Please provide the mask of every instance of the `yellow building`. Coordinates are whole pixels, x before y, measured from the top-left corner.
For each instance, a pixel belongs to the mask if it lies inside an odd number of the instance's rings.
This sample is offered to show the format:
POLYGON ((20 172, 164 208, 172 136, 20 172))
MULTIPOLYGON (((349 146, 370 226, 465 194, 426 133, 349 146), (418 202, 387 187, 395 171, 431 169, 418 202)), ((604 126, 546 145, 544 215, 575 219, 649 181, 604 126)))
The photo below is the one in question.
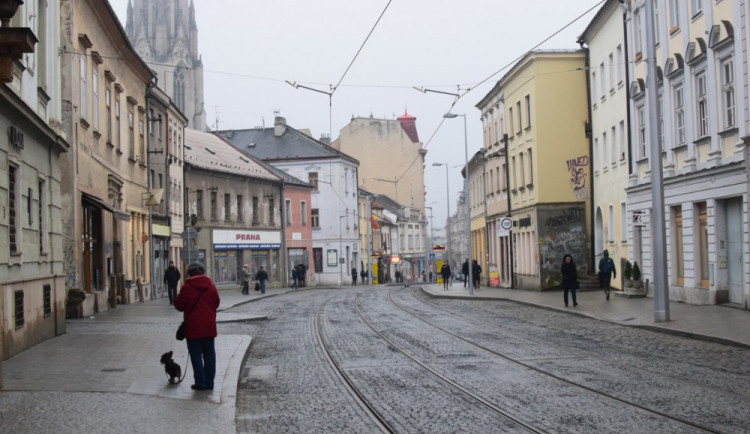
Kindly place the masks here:
MULTIPOLYGON (((485 171, 484 156, 482 151, 475 154, 469 162, 468 182, 470 211, 471 255, 472 261, 476 260, 481 268, 480 284, 486 286, 489 284, 488 252, 486 238, 487 234, 486 229, 486 218, 487 212, 485 171)), ((466 172, 464 168, 461 173, 465 176, 466 172)))
POLYGON ((512 230, 506 234, 495 233, 493 237, 512 237, 514 286, 533 289, 544 289, 559 285, 561 260, 564 254, 571 254, 578 265, 580 274, 585 274, 589 268, 590 212, 589 195, 590 189, 589 142, 586 136, 587 114, 585 54, 577 50, 555 50, 530 52, 512 68, 482 101, 489 101, 498 95, 496 108, 503 110, 499 127, 507 141, 511 214, 513 222, 512 230))

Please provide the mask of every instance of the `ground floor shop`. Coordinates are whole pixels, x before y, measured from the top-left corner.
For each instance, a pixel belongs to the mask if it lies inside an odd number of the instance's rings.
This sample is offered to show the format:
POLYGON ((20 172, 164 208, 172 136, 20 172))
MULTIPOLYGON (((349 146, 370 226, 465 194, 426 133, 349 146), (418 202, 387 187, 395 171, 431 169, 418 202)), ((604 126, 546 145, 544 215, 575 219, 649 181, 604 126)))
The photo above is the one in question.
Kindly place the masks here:
POLYGON ((226 285, 236 285, 239 280, 239 273, 244 265, 248 266, 254 278, 262 266, 268 277, 268 285, 272 287, 282 286, 283 282, 283 271, 281 252, 281 233, 277 231, 243 230, 231 230, 213 229, 212 234, 211 250, 208 254, 209 261, 205 263, 207 272, 217 286, 226 285))
MULTIPOLYGON (((750 273, 747 229, 748 225, 747 178, 743 164, 713 168, 700 176, 692 175, 667 179, 664 183, 666 238, 666 250, 668 274, 667 282, 670 300, 694 304, 709 304, 732 303, 748 309, 750 294, 748 279, 750 273)), ((644 282, 653 282, 651 220, 651 191, 648 185, 628 188, 627 207, 629 220, 628 239, 632 249, 629 256, 640 264, 644 282)), ((653 288, 648 288, 651 295, 653 288)))
POLYGON ((505 216, 495 216, 487 219, 486 225, 487 245, 488 258, 487 260, 486 275, 489 286, 509 288, 513 287, 511 271, 511 252, 510 248, 511 232, 513 222, 512 218, 505 216))

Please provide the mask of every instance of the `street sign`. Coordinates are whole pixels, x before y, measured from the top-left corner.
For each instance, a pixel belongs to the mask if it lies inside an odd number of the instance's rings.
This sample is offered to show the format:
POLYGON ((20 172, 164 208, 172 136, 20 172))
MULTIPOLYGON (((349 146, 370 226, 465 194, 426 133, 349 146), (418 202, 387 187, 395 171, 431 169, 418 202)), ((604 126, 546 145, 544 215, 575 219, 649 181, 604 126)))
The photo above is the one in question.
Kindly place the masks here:
POLYGON ((182 261, 187 263, 189 262, 193 262, 197 261, 202 258, 199 258, 200 253, 198 249, 193 246, 186 246, 181 249, 180 257, 182 261))
POLYGON ((436 258, 436 257, 435 253, 429 253, 429 260, 435 260, 436 258))
POLYGON ((503 217, 498 221, 497 232, 497 236, 507 236, 512 228, 513 226, 513 222, 512 218, 508 217, 503 217))

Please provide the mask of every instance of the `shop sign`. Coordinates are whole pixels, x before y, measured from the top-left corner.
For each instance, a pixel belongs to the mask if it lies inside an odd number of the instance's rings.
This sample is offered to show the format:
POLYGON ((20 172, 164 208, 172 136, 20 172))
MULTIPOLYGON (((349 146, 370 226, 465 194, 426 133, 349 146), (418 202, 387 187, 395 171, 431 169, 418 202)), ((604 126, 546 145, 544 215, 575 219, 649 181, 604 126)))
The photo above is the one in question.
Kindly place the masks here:
POLYGON ((280 232, 274 231, 233 230, 213 230, 213 244, 214 250, 247 249, 279 248, 281 245, 281 236, 280 232))

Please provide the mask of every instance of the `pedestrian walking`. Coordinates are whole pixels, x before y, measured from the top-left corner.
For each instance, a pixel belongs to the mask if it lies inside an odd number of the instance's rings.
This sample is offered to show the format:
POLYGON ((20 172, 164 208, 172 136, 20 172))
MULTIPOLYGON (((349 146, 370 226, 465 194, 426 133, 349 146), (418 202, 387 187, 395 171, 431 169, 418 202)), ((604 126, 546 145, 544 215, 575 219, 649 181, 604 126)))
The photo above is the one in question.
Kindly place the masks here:
POLYGON ((609 252, 605 249, 602 253, 602 257, 599 262, 598 267, 599 272, 598 275, 600 286, 604 291, 606 296, 606 300, 609 300, 610 296, 610 289, 611 279, 617 276, 614 260, 609 257, 609 252))
POLYGON ((169 305, 173 305, 174 301, 177 296, 177 286, 181 277, 179 270, 175 266, 173 261, 170 261, 167 269, 165 270, 163 280, 167 286, 169 301, 169 305))
POLYGON ((215 339, 217 335, 216 313, 220 300, 217 290, 212 280, 206 275, 204 266, 199 262, 189 264, 187 271, 188 276, 174 302, 175 308, 179 311, 183 312, 184 328, 187 347, 194 373, 194 384, 190 387, 194 390, 213 390, 216 366, 215 339))
POLYGON ((263 266, 260 266, 260 270, 256 273, 255 279, 257 280, 260 285, 261 294, 265 294, 266 286, 266 282, 268 278, 267 272, 265 271, 263 266))
POLYGON ((353 267, 351 270, 352 286, 356 286, 358 275, 356 268, 357 267, 353 267))
POLYGON ((364 268, 363 268, 360 273, 361 281, 362 284, 365 284, 365 280, 367 276, 367 273, 364 268))
POLYGON ((433 277, 433 273, 431 270, 428 275, 429 279, 429 283, 432 283, 433 277))
POLYGON ((465 259, 467 260, 463 263, 461 272, 463 276, 464 287, 467 287, 468 283, 469 265, 468 259, 465 259))
POLYGON ((251 277, 251 273, 247 264, 245 264, 240 272, 241 293, 246 295, 249 294, 249 281, 251 277))
POLYGON ((297 288, 298 290, 298 276, 297 267, 293 267, 291 271, 292 284, 292 288, 296 290, 297 288))
POLYGON ((472 278, 473 282, 472 282, 474 289, 478 290, 479 288, 480 278, 482 270, 481 266, 479 265, 477 260, 473 260, 472 265, 472 278))
POLYGON ((448 286, 450 281, 451 275, 451 271, 450 266, 446 263, 444 263, 441 268, 441 274, 443 279, 444 289, 448 291, 448 286))
POLYGON ((395 283, 400 283, 401 281, 401 275, 400 271, 396 270, 394 275, 395 279, 395 283))
POLYGON ((307 266, 301 263, 297 265, 297 268, 298 284, 301 288, 306 286, 306 276, 307 266))
POLYGON ((576 291, 580 287, 577 277, 577 271, 576 266, 570 254, 564 254, 563 261, 561 268, 562 282, 562 286, 564 290, 564 302, 566 307, 568 307, 568 294, 570 291, 572 298, 573 306, 577 306, 576 291))

